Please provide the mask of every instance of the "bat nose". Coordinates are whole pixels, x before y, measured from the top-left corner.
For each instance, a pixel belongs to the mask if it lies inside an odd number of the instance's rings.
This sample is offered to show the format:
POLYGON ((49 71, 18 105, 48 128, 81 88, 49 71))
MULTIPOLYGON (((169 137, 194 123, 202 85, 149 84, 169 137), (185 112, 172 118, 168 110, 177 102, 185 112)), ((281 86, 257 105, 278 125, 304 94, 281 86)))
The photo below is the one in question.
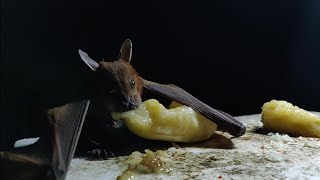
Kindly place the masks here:
POLYGON ((128 101, 122 101, 122 105, 125 107, 126 111, 132 110, 137 108, 138 106, 138 104, 130 100, 128 101))
POLYGON ((138 107, 137 103, 131 102, 129 102, 129 105, 128 105, 130 109, 136 109, 138 107))

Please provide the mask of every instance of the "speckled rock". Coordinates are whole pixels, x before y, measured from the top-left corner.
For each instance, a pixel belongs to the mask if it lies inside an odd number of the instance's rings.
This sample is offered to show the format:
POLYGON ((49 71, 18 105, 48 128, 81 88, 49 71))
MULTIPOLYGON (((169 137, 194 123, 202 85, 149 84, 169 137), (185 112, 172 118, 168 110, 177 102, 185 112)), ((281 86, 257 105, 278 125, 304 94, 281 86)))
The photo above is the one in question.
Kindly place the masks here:
MULTIPOLYGON (((217 135, 210 140, 220 142, 220 145, 212 146, 214 148, 205 148, 194 145, 185 145, 179 144, 181 148, 172 147, 167 150, 168 156, 166 163, 171 170, 169 174, 160 174, 162 175, 151 174, 137 175, 134 179, 177 179, 181 180, 190 179, 244 179, 248 180, 253 179, 320 179, 320 139, 316 138, 294 137, 274 132, 265 132, 259 129, 262 125, 260 120, 261 114, 250 115, 235 117, 247 127, 247 133, 239 138, 228 139, 231 136, 226 133, 217 132, 217 135), (226 142, 222 142, 221 137, 225 139, 226 142)), ((125 162, 127 155, 102 161, 88 161, 84 159, 76 158, 72 160, 69 172, 66 180, 115 179, 127 168, 125 162)))

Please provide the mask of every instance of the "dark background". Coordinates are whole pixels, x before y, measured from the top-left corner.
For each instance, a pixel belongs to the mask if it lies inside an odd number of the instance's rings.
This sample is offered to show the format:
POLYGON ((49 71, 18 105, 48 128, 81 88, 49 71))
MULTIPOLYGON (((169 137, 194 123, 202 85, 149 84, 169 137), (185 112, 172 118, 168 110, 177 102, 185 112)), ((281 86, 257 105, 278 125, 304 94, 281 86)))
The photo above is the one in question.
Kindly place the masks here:
POLYGON ((53 104, 72 96, 76 96, 84 88, 89 68, 80 60, 77 51, 80 47, 96 60, 117 58, 121 43, 126 37, 133 41, 133 58, 132 63, 142 77, 158 82, 176 84, 211 106, 234 115, 260 113, 263 103, 272 99, 281 99, 289 101, 303 108, 316 111, 320 110, 319 95, 320 85, 318 81, 320 60, 320 1, 302 0, 304 1, 292 0, 282 1, 276 0, 260 1, 252 0, 231 2, 227 1, 140 1, 74 0, 70 1, 60 0, 35 0, 31 1, 17 0, 2 0, 1 55, 1 102, 3 114, 0 119, 6 121, 2 129, 19 131, 29 126, 23 124, 27 118, 32 103, 53 104))

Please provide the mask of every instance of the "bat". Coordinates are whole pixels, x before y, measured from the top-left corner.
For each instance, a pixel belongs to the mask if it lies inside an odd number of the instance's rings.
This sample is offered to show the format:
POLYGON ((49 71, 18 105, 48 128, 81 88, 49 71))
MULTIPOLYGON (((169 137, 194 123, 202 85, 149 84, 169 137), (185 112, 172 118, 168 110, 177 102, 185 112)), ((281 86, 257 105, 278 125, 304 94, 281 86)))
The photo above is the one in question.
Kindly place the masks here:
MULTIPOLYGON (((73 102, 50 109, 46 111, 44 120, 47 124, 48 133, 39 138, 41 139, 33 145, 8 151, 4 151, 0 152, 0 164, 6 172, 1 176, 7 179, 65 179, 71 159, 74 155, 78 145, 83 139, 87 139, 84 144, 90 143, 99 147, 104 139, 100 137, 108 137, 120 141, 115 134, 122 133, 121 126, 113 121, 110 115, 111 112, 121 112, 134 109, 141 104, 142 89, 145 89, 153 93, 158 94, 170 100, 189 106, 217 124, 220 130, 228 132, 233 136, 238 137, 244 134, 246 129, 241 123, 225 112, 215 109, 202 102, 181 88, 170 84, 169 85, 161 84, 146 80, 139 76, 130 63, 132 54, 132 40, 126 39, 123 43, 120 49, 120 55, 117 60, 108 62, 102 61, 98 62, 89 57, 89 55, 81 50, 78 51, 81 58, 89 67, 93 71, 95 75, 90 86, 89 98, 85 98, 81 101, 73 102)), ((100 155, 102 151, 91 151, 100 155)))
POLYGON ((60 180, 65 179, 66 173, 74 153, 86 114, 90 101, 88 100, 84 100, 49 109, 46 113, 45 120, 49 121, 47 127, 48 131, 47 135, 42 136, 39 141, 32 145, 20 148, 17 148, 12 151, 0 152, 1 179, 53 179, 60 180))
MULTIPOLYGON (((105 62, 98 62, 90 58, 87 53, 79 49, 79 54, 81 58, 89 67, 94 73, 94 79, 91 80, 89 93, 83 97, 82 101, 73 102, 53 108, 49 109, 45 111, 42 120, 46 122, 43 129, 47 129, 46 133, 42 134, 39 141, 32 145, 26 147, 0 152, 0 160, 1 170, 5 170, 0 175, 5 179, 65 179, 70 162, 75 152, 86 117, 89 125, 89 131, 96 131, 96 127, 102 126, 106 123, 104 114, 109 114, 106 112, 119 111, 117 112, 132 110, 141 104, 141 93, 142 89, 141 80, 135 70, 130 64, 132 53, 132 43, 127 38, 122 45, 120 51, 120 56, 117 61, 105 62), (90 120, 93 120, 92 124, 90 120)), ((112 125, 110 130, 114 129, 112 125)))

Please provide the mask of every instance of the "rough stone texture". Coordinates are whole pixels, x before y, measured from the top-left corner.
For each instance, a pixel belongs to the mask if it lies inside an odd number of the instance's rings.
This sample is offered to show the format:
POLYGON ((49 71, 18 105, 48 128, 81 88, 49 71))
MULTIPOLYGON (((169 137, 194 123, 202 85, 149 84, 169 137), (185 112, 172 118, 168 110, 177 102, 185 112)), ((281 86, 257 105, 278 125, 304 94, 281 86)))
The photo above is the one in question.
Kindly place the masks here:
MULTIPOLYGON (((230 136, 226 133, 217 132, 217 135, 210 140, 214 142, 220 143, 211 147, 215 148, 205 148, 195 145, 188 147, 181 145, 181 148, 170 148, 167 150, 169 157, 165 159, 167 167, 171 168, 171 172, 167 175, 163 175, 148 174, 135 176, 135 179, 227 179, 294 179, 298 180, 303 179, 320 179, 320 139, 315 138, 297 137, 290 137, 286 135, 266 132, 258 128, 262 126, 260 120, 261 114, 235 117, 247 126, 247 133, 241 137, 228 140, 230 136), (230 143, 234 145, 232 149, 230 143)), ((125 162, 127 156, 123 156, 103 161, 88 161, 84 159, 76 158, 72 160, 67 180, 96 179, 115 179, 127 168, 125 162)))

